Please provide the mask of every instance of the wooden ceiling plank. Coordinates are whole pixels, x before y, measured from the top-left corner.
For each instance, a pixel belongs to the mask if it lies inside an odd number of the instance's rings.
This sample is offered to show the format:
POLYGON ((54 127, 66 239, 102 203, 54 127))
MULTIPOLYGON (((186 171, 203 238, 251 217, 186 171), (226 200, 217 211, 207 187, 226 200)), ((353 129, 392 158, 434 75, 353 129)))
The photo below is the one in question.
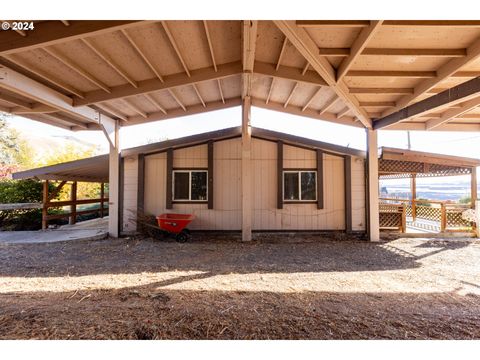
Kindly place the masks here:
POLYGON ((102 101, 106 101, 138 95, 185 86, 191 85, 193 83, 198 84, 204 82, 220 79, 242 73, 241 61, 219 65, 216 73, 211 66, 204 68, 191 71, 191 77, 189 77, 183 72, 164 76, 164 81, 163 83, 156 78, 140 81, 138 83, 138 87, 134 88, 128 84, 124 84, 116 87, 111 87, 111 94, 107 94, 103 91, 94 91, 86 94, 84 99, 74 98, 75 106, 87 105, 102 101))
POLYGON ((276 71, 280 67, 282 58, 285 51, 288 40, 288 39, 286 36, 285 38, 282 45, 280 53, 278 57, 277 63, 276 66, 276 71))
POLYGON ((463 104, 462 108, 453 108, 448 110, 438 119, 433 119, 426 122, 426 130, 431 130, 445 123, 474 109, 480 105, 480 97, 472 99, 463 104))
POLYGON ((397 71, 379 71, 349 70, 345 76, 350 77, 387 77, 410 78, 433 78, 437 75, 435 71, 401 71, 403 70, 397 71))
POLYGON ((192 84, 193 87, 197 95, 197 96, 201 102, 204 107, 206 107, 206 105, 201 95, 199 90, 195 84, 192 84))
POLYGON ((414 88, 413 94, 401 98, 394 109, 386 111, 383 115, 385 116, 403 108, 413 102, 443 81, 458 71, 463 67, 475 61, 480 58, 480 38, 467 48, 467 57, 452 59, 438 69, 437 70, 437 76, 431 79, 427 79, 423 81, 414 88))
POLYGON ((170 31, 170 30, 166 21, 161 21, 161 23, 165 32, 166 33, 171 45, 173 48, 180 62, 188 76, 190 77, 190 72, 186 64, 174 38, 170 31))
POLYGON ((136 105, 131 101, 128 99, 123 99, 122 101, 132 110, 141 116, 145 118, 147 118, 147 113, 143 111, 136 105))
POLYGON ((162 83, 164 81, 163 78, 160 73, 155 67, 151 61, 148 58, 144 52, 145 51, 142 51, 138 45, 128 33, 126 29, 122 29, 121 31, 130 44, 140 56, 147 65, 162 83))
POLYGON ((162 112, 163 112, 166 116, 167 112, 164 108, 152 95, 147 93, 148 94, 144 94, 144 95, 149 102, 151 103, 162 112))
POLYGON ((318 47, 305 30, 296 26, 294 21, 281 21, 277 20, 273 22, 280 29, 293 45, 327 83, 330 87, 345 103, 366 128, 372 128, 372 123, 366 112, 358 106, 358 101, 349 91, 343 80, 337 82, 335 69, 325 58, 318 55, 318 47))
POLYGON ((3 32, 0 41, 0 55, 4 55, 31 50, 38 48, 49 46, 87 37, 94 36, 118 30, 122 28, 137 26, 144 22, 138 21, 133 21, 129 20, 125 21, 116 20, 112 21, 95 21, 84 20, 80 21, 74 21, 67 27, 58 21, 48 21, 35 24, 35 30, 30 32, 28 36, 19 39, 18 37, 9 32, 3 32))
MULTIPOLYGON (((465 57, 467 53, 466 49, 422 49, 414 48, 410 49, 390 48, 365 48, 360 55, 365 56, 397 56, 420 57, 465 57)), ((320 56, 324 56, 345 57, 350 55, 350 48, 319 48, 318 52, 320 56)))
POLYGON ((373 37, 380 29, 383 21, 379 20, 371 21, 371 23, 368 27, 364 27, 352 45, 350 51, 350 55, 342 61, 338 68, 337 73, 337 82, 341 80, 345 75, 366 47, 368 43, 373 37))
POLYGON ((319 87, 307 102, 303 107, 301 111, 304 112, 310 105, 322 89, 323 88, 319 87))
POLYGON ((29 72, 34 74, 43 79, 49 82, 70 93, 75 95, 80 98, 84 99, 84 94, 79 90, 65 83, 64 82, 44 73, 40 70, 36 69, 22 61, 12 56, 8 55, 4 56, 7 60, 16 65, 23 68, 29 72))
POLYGON ((167 89, 167 90, 169 93, 174 99, 177 103, 183 110, 185 113, 187 110, 187 109, 184 104, 183 104, 175 93, 173 89, 167 89))
POLYGON ((53 48, 46 47, 43 50, 56 59, 77 73, 81 76, 108 93, 112 93, 111 92, 110 88, 105 84, 96 78, 84 69, 74 62, 53 48))
POLYGON ((81 39, 82 42, 86 45, 105 62, 112 68, 122 77, 134 87, 137 88, 138 86, 137 82, 131 77, 112 60, 110 56, 103 52, 89 40, 87 39, 81 39))
POLYGON ((296 82, 291 91, 283 106, 285 108, 287 107, 293 96, 298 87, 299 83, 297 82, 296 82))
POLYGON ((380 129, 392 126, 400 122, 405 121, 413 117, 418 117, 424 114, 446 107, 450 107, 457 104, 465 102, 477 97, 480 92, 480 77, 468 81, 425 99, 412 104, 379 119, 374 122, 374 129, 380 129))
POLYGON ((401 94, 399 95, 406 94, 413 94, 414 89, 412 88, 351 88, 349 89, 351 94, 401 94))
POLYGON ((213 47, 211 39, 211 36, 209 31, 208 24, 207 20, 203 20, 203 23, 207 40, 209 48, 213 66, 215 71, 217 71, 217 66, 214 53, 213 47))

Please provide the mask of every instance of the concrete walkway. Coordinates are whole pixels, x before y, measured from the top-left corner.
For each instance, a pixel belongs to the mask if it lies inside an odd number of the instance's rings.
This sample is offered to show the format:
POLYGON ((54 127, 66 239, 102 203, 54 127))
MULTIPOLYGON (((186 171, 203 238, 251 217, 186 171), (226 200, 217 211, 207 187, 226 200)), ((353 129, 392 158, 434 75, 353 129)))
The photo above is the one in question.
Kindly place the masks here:
POLYGON ((108 223, 108 218, 104 218, 102 219, 95 219, 86 221, 73 225, 66 225, 57 229, 34 231, 0 231, 0 245, 15 244, 24 244, 49 243, 79 240, 100 240, 108 237, 108 233, 107 229, 108 223))

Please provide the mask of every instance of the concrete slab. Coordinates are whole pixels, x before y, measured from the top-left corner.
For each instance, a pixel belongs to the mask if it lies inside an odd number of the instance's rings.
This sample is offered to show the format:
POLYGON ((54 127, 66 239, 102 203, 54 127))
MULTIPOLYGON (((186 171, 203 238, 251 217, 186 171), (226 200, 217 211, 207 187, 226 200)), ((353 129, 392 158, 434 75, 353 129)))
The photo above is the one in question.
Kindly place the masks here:
POLYGON ((81 240, 100 240, 108 237, 108 232, 101 229, 77 229, 73 230, 56 230, 34 231, 10 231, 0 232, 0 245, 19 244, 53 243, 58 242, 81 240))

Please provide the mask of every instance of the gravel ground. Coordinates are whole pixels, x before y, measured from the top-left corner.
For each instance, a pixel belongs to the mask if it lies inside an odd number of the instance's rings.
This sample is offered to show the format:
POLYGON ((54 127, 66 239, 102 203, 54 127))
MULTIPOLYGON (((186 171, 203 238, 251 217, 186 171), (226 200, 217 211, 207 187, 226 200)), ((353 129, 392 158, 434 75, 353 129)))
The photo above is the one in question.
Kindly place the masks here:
POLYGON ((185 244, 136 238, 42 244, 0 245, 0 339, 314 339, 480 339, 480 241, 469 239, 400 239, 377 244, 321 238, 313 235, 279 236, 266 236, 250 243, 241 243, 234 235, 215 236, 194 234, 194 240, 185 244))

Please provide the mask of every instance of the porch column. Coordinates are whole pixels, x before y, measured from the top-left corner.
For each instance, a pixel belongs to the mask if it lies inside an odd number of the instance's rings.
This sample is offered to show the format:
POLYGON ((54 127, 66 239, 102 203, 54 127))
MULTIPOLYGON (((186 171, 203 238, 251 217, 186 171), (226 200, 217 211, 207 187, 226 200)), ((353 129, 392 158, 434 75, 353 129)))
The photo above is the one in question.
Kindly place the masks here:
POLYGON ((120 149, 119 128, 118 121, 107 118, 100 115, 100 124, 105 135, 110 144, 109 161, 109 207, 108 230, 110 236, 115 238, 119 236, 119 202, 120 198, 119 189, 120 167, 120 149))
POLYGON ((473 167, 471 171, 471 204, 472 208, 475 208, 476 201, 478 197, 477 192, 477 168, 475 167, 473 167))
POLYGON ((378 143, 377 138, 378 134, 376 130, 367 129, 367 167, 368 171, 367 178, 367 190, 368 212, 367 232, 370 241, 380 241, 379 224, 379 193, 378 156, 378 143))
POLYGON ((252 205, 251 160, 251 98, 245 95, 242 105, 242 182, 242 241, 251 241, 252 237, 252 205))
POLYGON ((412 218, 414 222, 416 219, 416 196, 417 198, 416 189, 416 174, 411 174, 411 187, 412 205, 412 218))

